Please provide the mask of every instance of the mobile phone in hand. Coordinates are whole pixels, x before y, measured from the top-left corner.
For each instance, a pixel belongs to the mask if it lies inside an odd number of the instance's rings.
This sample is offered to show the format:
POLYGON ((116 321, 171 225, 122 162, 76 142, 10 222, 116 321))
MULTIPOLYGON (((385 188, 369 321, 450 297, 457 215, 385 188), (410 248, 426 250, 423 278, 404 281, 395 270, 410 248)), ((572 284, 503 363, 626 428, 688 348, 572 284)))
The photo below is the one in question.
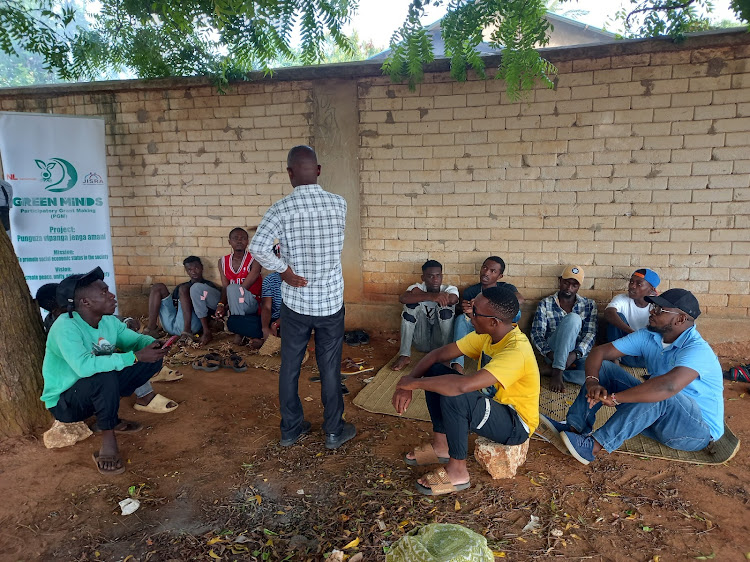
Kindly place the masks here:
POLYGON ((161 347, 161 349, 166 349, 172 346, 179 338, 179 336, 174 335, 176 336, 172 336, 165 341, 161 347))

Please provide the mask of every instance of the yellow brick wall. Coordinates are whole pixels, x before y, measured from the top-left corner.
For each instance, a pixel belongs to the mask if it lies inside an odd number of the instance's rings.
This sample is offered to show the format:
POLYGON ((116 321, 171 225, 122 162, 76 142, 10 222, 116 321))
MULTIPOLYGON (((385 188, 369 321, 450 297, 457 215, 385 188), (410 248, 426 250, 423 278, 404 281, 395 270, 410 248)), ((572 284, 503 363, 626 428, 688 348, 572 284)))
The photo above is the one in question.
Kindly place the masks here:
MULTIPOLYGON (((559 70, 555 90, 537 88, 522 102, 509 102, 501 81, 473 79, 455 84, 446 72, 430 73, 414 92, 381 76, 357 78, 360 202, 361 232, 363 291, 359 302, 390 302, 419 276, 420 266, 428 257, 444 263, 446 281, 463 287, 475 282, 483 258, 496 253, 507 261, 507 278, 531 301, 552 293, 564 264, 581 264, 587 274, 582 293, 603 303, 622 290, 633 269, 648 266, 660 272, 663 290, 677 285, 695 291, 709 316, 747 316, 750 303, 750 39, 743 33, 672 44, 653 41, 614 47, 567 49, 549 54, 559 70)), ((270 204, 291 191, 285 171, 286 152, 295 144, 314 142, 313 79, 286 79, 282 75, 233 86, 225 96, 196 79, 46 87, 0 91, 0 110, 104 116, 107 122, 108 170, 116 276, 121 294, 143 295, 156 280, 172 286, 184 278, 181 260, 190 253, 203 257, 209 278, 217 279, 216 260, 227 251, 226 235, 233 226, 254 227, 270 204)))
POLYGON ((456 84, 445 74, 432 74, 414 91, 380 77, 360 81, 363 269, 366 295, 394 296, 418 278, 421 264, 428 258, 443 262, 446 281, 463 287, 476 282, 479 265, 487 255, 498 254, 507 262, 507 279, 534 300, 556 291, 556 279, 565 264, 581 264, 587 273, 582 292, 602 303, 623 290, 632 271, 640 266, 657 269, 663 280, 660 290, 681 286, 695 292, 707 314, 746 316, 750 302, 750 102, 750 47, 736 45, 628 55, 554 60, 560 72, 554 90, 538 88, 523 102, 508 101, 502 82, 477 80, 456 84))

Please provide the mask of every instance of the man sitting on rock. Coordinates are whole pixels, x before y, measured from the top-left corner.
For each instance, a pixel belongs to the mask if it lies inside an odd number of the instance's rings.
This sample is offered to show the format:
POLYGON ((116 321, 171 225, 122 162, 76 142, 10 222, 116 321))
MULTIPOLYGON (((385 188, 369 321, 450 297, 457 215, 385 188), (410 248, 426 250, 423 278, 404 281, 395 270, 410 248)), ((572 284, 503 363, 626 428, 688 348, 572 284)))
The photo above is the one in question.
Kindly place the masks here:
POLYGON ((558 278, 559 288, 558 292, 541 300, 539 304, 532 323, 531 336, 533 343, 548 364, 552 365, 550 388, 556 392, 565 392, 563 380, 582 385, 585 377, 583 367, 585 360, 595 341, 597 324, 597 309, 595 301, 578 295, 578 291, 584 279, 583 267, 569 265, 558 278))
POLYGON ((674 449, 697 452, 720 438, 724 433, 722 369, 714 352, 695 327, 694 322, 700 314, 699 303, 692 293, 684 289, 674 288, 658 296, 646 296, 651 311, 647 330, 639 330, 613 342, 594 348, 585 364, 586 382, 567 414, 566 424, 543 418, 543 423, 561 438, 571 455, 583 464, 589 464, 603 448, 611 453, 632 437, 642 434, 674 449), (612 361, 627 355, 644 358, 650 378, 643 383, 612 361), (602 405, 615 407, 616 411, 603 426, 593 432, 596 414, 602 405))
POLYGON ((423 476, 417 483, 418 490, 427 495, 438 495, 466 489, 471 485, 466 463, 469 431, 504 445, 518 445, 524 443, 534 431, 539 422, 539 370, 533 350, 527 338, 512 321, 520 309, 515 293, 505 288, 489 288, 477 296, 472 307, 472 322, 475 330, 459 340, 432 351, 417 363, 410 374, 401 378, 391 401, 397 413, 402 414, 411 403, 413 390, 423 388, 433 426, 433 441, 404 456, 407 465, 442 464, 446 466, 423 476), (442 364, 461 354, 476 359, 481 369, 468 377, 442 364))
POLYGON ((391 368, 395 371, 401 370, 410 363, 412 343, 419 351, 428 352, 452 341, 455 306, 458 301, 459 290, 453 285, 443 285, 442 264, 434 260, 427 260, 422 267, 422 282, 409 286, 399 299, 403 306, 401 328, 401 340, 399 357, 391 368))
MULTIPOLYGON (((490 256, 483 262, 479 276, 479 283, 470 286, 464 290, 460 304, 461 308, 457 313, 454 323, 454 331, 453 338, 456 342, 474 329, 471 323, 471 309, 474 299, 486 289, 492 287, 505 287, 514 292, 519 302, 519 307, 526 301, 514 285, 499 280, 503 278, 506 263, 499 256, 490 256)), ((464 362, 464 357, 462 356, 453 360, 451 367, 463 374, 464 362)), ((520 310, 513 320, 514 324, 519 322, 521 314, 520 310)))
MULTIPOLYGON (((659 276, 651 269, 642 268, 635 271, 630 278, 627 293, 616 295, 607 306, 604 313, 604 317, 607 322, 607 341, 612 342, 647 326, 649 321, 649 303, 645 300, 647 296, 654 296, 658 294, 656 290, 660 282, 659 276)), ((620 364, 631 367, 645 367, 645 362, 643 358, 624 356, 620 359, 620 364)))
POLYGON ((198 256, 189 256, 182 262, 190 281, 178 285, 171 294, 164 283, 157 283, 152 286, 149 299, 149 312, 148 327, 142 332, 153 337, 158 336, 157 319, 161 322, 163 330, 172 335, 184 335, 192 340, 193 335, 202 330, 200 344, 207 344, 213 338, 209 321, 215 313, 221 294, 219 288, 213 283, 203 278, 203 264, 198 256))
MULTIPOLYGON (((96 415, 96 430, 102 433, 102 446, 93 458, 101 474, 119 474, 125 471, 125 465, 119 453, 115 432, 134 432, 142 430, 141 424, 119 419, 118 412, 121 397, 130 395, 161 370, 163 359, 168 351, 151 337, 133 332, 122 322, 113 316, 116 306, 115 296, 108 290, 103 271, 98 267, 86 274, 69 276, 61 282, 57 291, 58 304, 66 309, 67 313, 61 316, 52 324, 47 339, 43 370, 44 388, 41 398, 56 420, 66 423, 83 421, 92 416, 96 415)), ((164 398, 152 393, 136 399, 136 404, 147 407, 152 401, 164 398)))

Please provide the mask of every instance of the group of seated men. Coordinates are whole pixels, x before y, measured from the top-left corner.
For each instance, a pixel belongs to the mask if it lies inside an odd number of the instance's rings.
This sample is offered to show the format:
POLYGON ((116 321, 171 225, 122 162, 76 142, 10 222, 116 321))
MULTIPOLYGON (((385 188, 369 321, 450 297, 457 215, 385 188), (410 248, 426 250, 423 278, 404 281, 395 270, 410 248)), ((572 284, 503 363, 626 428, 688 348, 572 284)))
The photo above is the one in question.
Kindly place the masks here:
MULTIPOLYGON (((542 423, 573 457, 587 465, 603 449, 612 452, 634 435, 643 434, 678 450, 701 450, 724 434, 721 368, 715 355, 693 325, 700 312, 698 301, 687 289, 671 289, 658 296, 659 275, 648 269, 637 269, 630 278, 627 295, 617 295, 607 308, 611 342, 594 348, 597 317, 595 302, 577 294, 585 275, 581 267, 567 266, 558 279, 559 291, 540 302, 532 323, 531 340, 518 328, 522 298, 515 286, 500 281, 506 264, 494 255, 481 266, 479 283, 466 289, 459 307, 457 287, 443 284, 441 264, 431 260, 423 265, 422 283, 410 286, 403 296, 401 355, 391 368, 401 370, 409 364, 412 345, 428 353, 399 382, 392 398, 395 410, 402 414, 411 402, 413 389, 424 389, 433 427, 433 439, 403 456, 408 465, 444 464, 416 481, 418 490, 425 494, 450 493, 471 486, 466 464, 470 431, 505 445, 523 444, 542 423), (582 387, 564 422, 545 418, 539 413, 540 373, 531 341, 552 370, 551 389, 564 390, 564 379, 582 387), (595 414, 602 405, 616 407, 615 414, 601 427, 593 432, 595 414), (643 383, 618 365, 644 365, 650 377, 643 383), (470 375, 463 374, 463 356, 477 360, 478 370, 470 375)), ((102 433, 102 446, 93 459, 102 474, 118 474, 125 470, 114 432, 139 431, 141 425, 118 418, 119 399, 147 386, 151 377, 160 371, 167 350, 149 334, 138 334, 113 315, 117 301, 106 285, 103 272, 98 268, 87 274, 69 276, 56 289, 59 318, 50 326, 43 370, 45 384, 42 399, 55 418, 63 422, 81 421, 96 414, 96 429, 102 433)), ((220 261, 223 291, 205 281, 199 258, 185 259, 185 268, 191 280, 170 294, 162 284, 152 288, 151 310, 159 315, 163 328, 174 335, 205 329, 204 319, 228 305, 233 318, 250 317, 258 306, 251 289, 259 278, 259 267, 246 257, 247 233, 237 228, 229 236, 234 252, 220 261), (244 274, 244 279, 231 288, 232 281, 244 274), (249 299, 256 303, 242 309, 249 299)), ((272 313, 261 321, 261 336, 270 332, 272 313)))
POLYGON ((650 269, 638 269, 631 276, 626 294, 616 296, 607 308, 609 343, 595 347, 597 312, 595 302, 577 294, 585 275, 581 267, 567 266, 558 279, 559 291, 540 301, 532 323, 531 340, 545 362, 552 367, 550 389, 564 392, 564 379, 582 386, 564 421, 551 420, 539 413, 540 371, 530 340, 518 329, 519 294, 513 285, 497 285, 498 277, 487 274, 494 266, 501 276, 505 263, 493 256, 482 265, 479 290, 469 287, 457 312, 458 289, 442 283, 442 266, 430 260, 423 267, 422 284, 412 285, 403 295, 401 354, 391 369, 401 370, 410 362, 411 344, 427 353, 398 384, 392 400, 396 412, 403 413, 412 401, 412 390, 423 389, 434 430, 432 440, 405 454, 404 461, 410 465, 444 464, 417 480, 418 491, 432 496, 466 489, 471 485, 466 463, 470 431, 504 445, 517 445, 526 441, 540 424, 544 424, 553 443, 582 463, 589 464, 602 449, 613 453, 628 439, 641 433, 674 449, 693 451, 703 449, 724 435, 722 370, 716 356, 693 324, 701 312, 696 298, 687 290, 675 288, 658 295, 659 276, 650 269), (616 411, 600 429, 593 430, 596 413, 602 405, 614 407, 616 411), (456 326, 456 314, 468 316, 475 331, 451 340, 451 334, 462 333, 456 326), (457 358, 465 355, 477 361, 477 372, 466 376, 457 358), (619 366, 645 366, 649 377, 643 382, 619 366))

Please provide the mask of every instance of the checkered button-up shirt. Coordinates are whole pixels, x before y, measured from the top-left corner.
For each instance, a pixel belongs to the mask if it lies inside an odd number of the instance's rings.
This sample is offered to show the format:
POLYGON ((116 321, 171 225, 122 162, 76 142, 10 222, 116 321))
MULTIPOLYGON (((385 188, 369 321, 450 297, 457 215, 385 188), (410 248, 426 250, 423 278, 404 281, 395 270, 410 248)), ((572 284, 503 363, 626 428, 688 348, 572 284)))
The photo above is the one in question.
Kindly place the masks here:
MULTIPOLYGON (((549 353, 551 349, 547 342, 552 333, 556 330, 559 324, 568 313, 560 307, 556 293, 541 300, 536 311, 532 324, 531 333, 533 343, 542 355, 549 353)), ((571 314, 580 314, 582 321, 582 327, 576 341, 576 349, 584 356, 588 355, 595 341, 597 325, 597 308, 594 300, 577 295, 571 314)))
POLYGON ((282 283, 282 302, 296 313, 312 316, 327 316, 338 312, 343 305, 343 290, 344 286, 341 262, 347 207, 344 197, 324 191, 319 184, 297 186, 291 194, 273 204, 264 215, 250 244, 249 251, 266 269, 283 273, 289 266, 296 274, 305 278, 308 283, 305 287, 292 287, 286 283, 282 283), (278 259, 272 251, 276 239, 280 241, 281 255, 278 259))

